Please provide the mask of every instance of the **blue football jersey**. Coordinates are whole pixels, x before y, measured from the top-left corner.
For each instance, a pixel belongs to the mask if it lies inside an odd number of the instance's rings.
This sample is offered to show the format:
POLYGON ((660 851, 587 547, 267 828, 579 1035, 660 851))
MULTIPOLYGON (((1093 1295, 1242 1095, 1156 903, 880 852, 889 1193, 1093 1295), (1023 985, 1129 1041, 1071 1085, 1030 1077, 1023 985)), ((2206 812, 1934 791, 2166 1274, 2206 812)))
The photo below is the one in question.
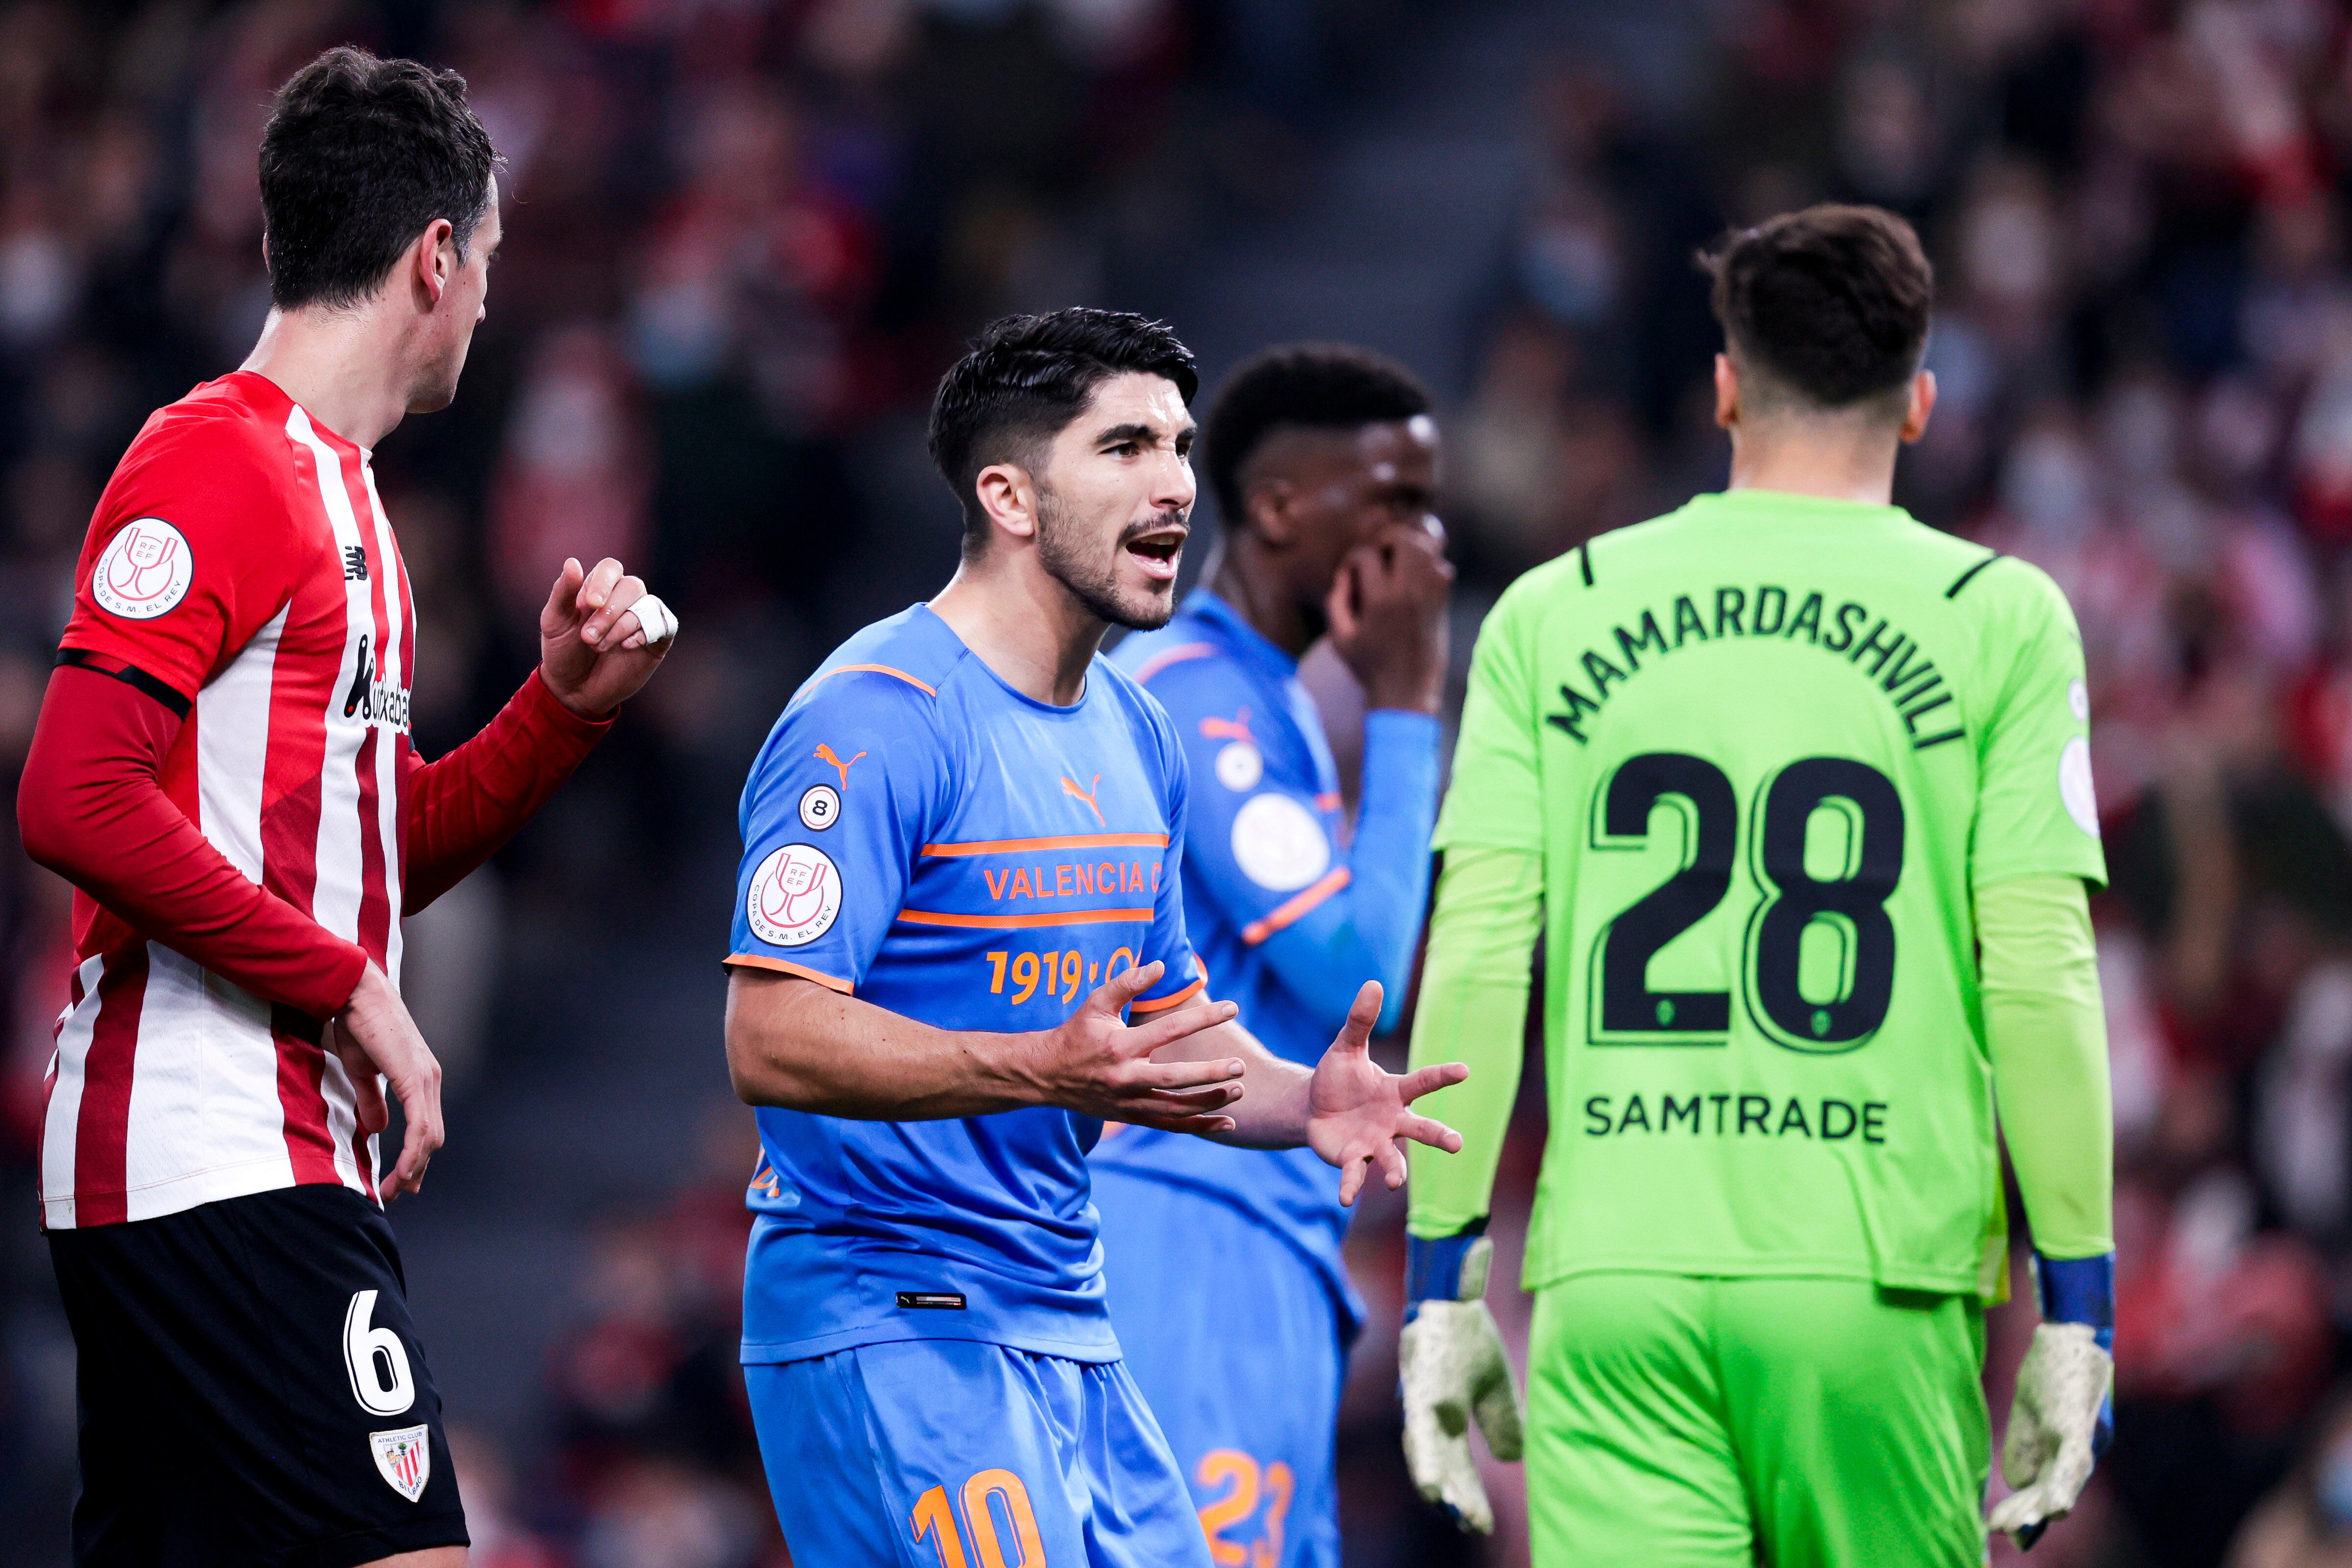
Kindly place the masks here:
MULTIPOLYGON (((759 755, 740 802, 741 860, 729 963, 795 975, 940 1029, 1039 1031, 1060 1024, 1107 976, 1157 959, 1168 971, 1133 1009, 1157 1011, 1192 998, 1203 985, 1186 937, 1179 883, 1188 783, 1181 747, 1164 711, 1127 676, 1097 659, 1080 701, 1064 708, 1032 700, 1003 682, 926 605, 862 630, 835 652, 785 708, 759 755)), ((748 1197, 757 1215, 746 1268, 743 1360, 789 1361, 909 1337, 976 1340, 1078 1360, 1113 1360, 1119 1353, 1103 1302, 1097 1229, 1085 1157, 1102 1124, 1055 1108, 1033 1108, 956 1120, 868 1122, 765 1107, 757 1112, 763 1156, 748 1197)))
MULTIPOLYGON (((1290 659, 1212 591, 1196 591, 1164 629, 1126 639, 1113 655, 1170 713, 1192 772, 1184 895, 1189 927, 1213 994, 1239 1003, 1240 1021, 1276 1054, 1312 1066, 1329 1046, 1363 980, 1382 981, 1388 1023, 1403 1002, 1426 899, 1430 831, 1437 805, 1440 732, 1433 716, 1384 709, 1368 714, 1361 809, 1352 845, 1344 838, 1339 782, 1317 708, 1290 659)), ((1256 1152, 1147 1129, 1120 1128, 1094 1153, 1095 1163, 1188 1185, 1214 1196, 1288 1239, 1344 1301, 1353 1301, 1340 1255, 1349 1213, 1337 1203, 1338 1174, 1309 1149, 1256 1152)))

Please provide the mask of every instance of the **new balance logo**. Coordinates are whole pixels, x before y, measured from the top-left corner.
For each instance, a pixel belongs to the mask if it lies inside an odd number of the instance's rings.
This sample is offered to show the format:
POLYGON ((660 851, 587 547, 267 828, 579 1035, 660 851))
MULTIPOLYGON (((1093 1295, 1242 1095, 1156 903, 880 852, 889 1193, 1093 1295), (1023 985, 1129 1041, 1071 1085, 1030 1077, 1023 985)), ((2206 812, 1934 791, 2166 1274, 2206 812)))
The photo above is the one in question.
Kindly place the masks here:
POLYGON ((342 548, 344 579, 348 581, 369 581, 369 570, 364 547, 354 545, 342 548))

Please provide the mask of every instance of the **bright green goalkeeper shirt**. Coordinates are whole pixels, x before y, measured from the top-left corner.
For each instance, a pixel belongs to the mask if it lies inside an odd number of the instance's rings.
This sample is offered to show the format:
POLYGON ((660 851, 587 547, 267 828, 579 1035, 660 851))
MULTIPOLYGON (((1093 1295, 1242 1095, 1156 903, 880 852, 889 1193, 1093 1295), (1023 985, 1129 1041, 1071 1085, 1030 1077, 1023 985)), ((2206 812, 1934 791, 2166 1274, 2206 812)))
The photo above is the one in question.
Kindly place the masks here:
POLYGON ((1992 1084, 1970 912, 1972 890, 2006 879, 2063 874, 2105 883, 2086 740, 2087 699, 2079 635, 2063 595, 2037 568, 1924 527, 1898 508, 1746 489, 1701 497, 1669 516, 1611 534, 1526 575, 1504 595, 1479 635, 1439 849, 1487 846, 1540 856, 1546 943, 1544 1023, 1550 1124, 1523 1278, 1531 1289, 1584 1270, 1651 1270, 1705 1275, 1821 1274, 1940 1291, 1996 1291, 2003 1227, 1992 1084))

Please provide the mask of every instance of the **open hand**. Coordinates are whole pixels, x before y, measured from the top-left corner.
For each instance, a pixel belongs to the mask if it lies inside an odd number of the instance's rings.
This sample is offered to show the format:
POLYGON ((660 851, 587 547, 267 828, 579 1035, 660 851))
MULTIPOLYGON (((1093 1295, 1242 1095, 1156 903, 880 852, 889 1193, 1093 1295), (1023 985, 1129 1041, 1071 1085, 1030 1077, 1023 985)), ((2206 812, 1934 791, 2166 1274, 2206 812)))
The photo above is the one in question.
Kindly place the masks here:
POLYGON ((606 557, 592 570, 584 570, 577 559, 568 558, 541 613, 542 679, 556 697, 583 717, 603 718, 642 687, 674 644, 677 625, 675 616, 616 560, 606 557))
POLYGON ((1409 1111, 1409 1103, 1423 1094, 1465 1080, 1469 1070, 1462 1063, 1433 1064, 1402 1075, 1388 1072, 1370 1059, 1368 1040, 1381 1012, 1382 991, 1377 981, 1367 981, 1360 988, 1339 1033, 1314 1071, 1310 1084, 1307 1142, 1322 1158, 1340 1170, 1339 1197, 1343 1206, 1352 1204, 1370 1166, 1378 1165, 1391 1190, 1403 1186, 1408 1166, 1398 1141, 1408 1138, 1453 1153, 1462 1148, 1462 1137, 1448 1126, 1409 1111))
POLYGON ((1111 976, 1061 1026, 1034 1037, 1038 1046, 1026 1069, 1040 1101, 1105 1120, 1202 1135, 1231 1131, 1234 1118, 1215 1113, 1242 1097, 1244 1063, 1235 1058, 1154 1063, 1151 1054, 1164 1046, 1233 1019, 1239 1009, 1230 1001, 1188 1006, 1129 1028, 1122 1016, 1134 999, 1160 979, 1166 966, 1157 961, 1111 976))
POLYGON ((328 1023, 332 1048, 351 1078, 360 1131, 370 1137, 383 1131, 390 1119, 383 1084, 386 1079, 402 1107, 404 1124, 404 1143, 394 1170, 378 1183, 381 1199, 387 1203, 404 1193, 418 1191, 428 1163, 445 1140, 441 1104, 442 1069, 383 969, 370 962, 345 1009, 328 1023))

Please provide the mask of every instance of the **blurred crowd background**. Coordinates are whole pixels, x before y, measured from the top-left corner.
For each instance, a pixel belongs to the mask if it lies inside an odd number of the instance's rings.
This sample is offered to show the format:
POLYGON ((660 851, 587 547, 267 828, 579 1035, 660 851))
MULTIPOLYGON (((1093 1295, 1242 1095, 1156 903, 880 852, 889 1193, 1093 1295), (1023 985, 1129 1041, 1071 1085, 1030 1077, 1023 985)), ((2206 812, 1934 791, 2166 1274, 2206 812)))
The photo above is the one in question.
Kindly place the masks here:
MULTIPOLYGON (((2297 1568, 2351 1563, 2352 1138, 2352 35, 2347 6, 2315 0, 1658 0, 1634 15, 1604 0, 7 0, 0 5, 0 792, 14 789, 97 491, 147 412, 244 358, 266 309, 253 158, 270 89, 318 47, 347 39, 457 67, 503 156, 508 237, 458 404, 391 436, 377 465, 422 616, 415 725, 428 754, 469 735, 530 667, 532 614, 566 553, 640 562, 688 629, 667 669, 538 826, 411 928, 409 989, 452 1074, 451 1149, 396 1221, 451 1420, 481 1568, 780 1568, 733 1355, 751 1123, 727 1096, 716 1022, 740 777, 782 698, 835 640, 942 582, 954 562, 953 507, 921 457, 922 403, 966 333, 996 312, 1087 302, 1153 310, 1204 347, 1211 384, 1259 332, 1360 338, 1411 359, 1442 406, 1460 664, 1486 605, 1526 567, 1723 482, 1705 382, 1715 339, 1691 254, 1725 227, 1822 197, 1879 202, 1917 223, 1939 269, 1937 417, 1898 481, 1916 515, 2042 564, 2072 597, 2089 648, 2096 776, 2114 888, 2096 902, 2118 1117, 2119 1444, 2037 1563, 2297 1568), (1405 291, 1387 299, 1300 280, 1361 274, 1405 291), (1391 164, 1450 203, 1396 201, 1391 164)), ((67 969, 64 889, 0 849, 0 1565, 60 1564, 71 1480, 72 1365, 31 1203, 41 1079, 67 969)), ((1497 1540, 1465 1542, 1412 1498, 1393 1437, 1400 1205, 1370 1202, 1350 1243, 1374 1322, 1358 1349, 1340 1445, 1349 1566, 1524 1562, 1511 1471, 1497 1540)), ((1532 1059, 1496 1221, 1517 1234, 1543 1127, 1532 1059)), ((1997 1422, 2032 1317, 2022 1302, 1994 1313, 1990 1381, 1997 1422)), ((1316 674, 1345 756, 1349 697, 1328 662, 1316 674)))

